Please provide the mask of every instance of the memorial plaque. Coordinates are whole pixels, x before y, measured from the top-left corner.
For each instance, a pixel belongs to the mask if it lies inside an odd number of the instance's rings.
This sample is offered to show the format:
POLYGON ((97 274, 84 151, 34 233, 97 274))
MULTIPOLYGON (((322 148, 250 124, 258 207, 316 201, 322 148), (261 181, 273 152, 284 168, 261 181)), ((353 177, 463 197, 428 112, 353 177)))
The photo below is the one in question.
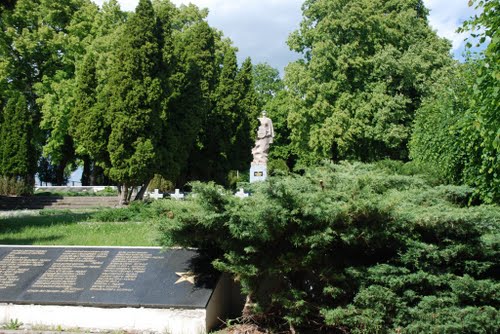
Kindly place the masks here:
POLYGON ((218 274, 200 271, 195 250, 175 249, 163 250, 159 248, 51 247, 2 247, 0 249, 0 303, 110 307, 179 308, 205 308, 209 302, 218 279, 218 274))
POLYGON ((250 171, 250 183, 262 181, 265 181, 267 178, 267 165, 263 164, 260 165, 256 164, 252 164, 250 171))

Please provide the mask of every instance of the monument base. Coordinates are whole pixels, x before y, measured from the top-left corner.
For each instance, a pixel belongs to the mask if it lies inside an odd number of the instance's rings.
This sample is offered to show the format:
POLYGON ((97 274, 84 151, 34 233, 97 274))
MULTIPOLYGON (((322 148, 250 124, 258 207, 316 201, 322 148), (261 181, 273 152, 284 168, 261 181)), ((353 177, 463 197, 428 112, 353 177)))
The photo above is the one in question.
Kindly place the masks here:
POLYGON ((203 256, 193 249, 144 247, 22 246, 0 246, 0 327, 13 321, 18 321, 29 327, 66 328, 84 328, 90 330, 118 330, 149 331, 176 334, 204 334, 217 327, 226 316, 232 316, 233 310, 242 310, 244 302, 237 287, 228 275, 216 272, 208 265, 203 264, 203 256))
POLYGON ((258 164, 260 165, 251 165, 250 174, 250 183, 262 181, 265 181, 267 178, 267 165, 263 164, 258 164))
POLYGON ((159 333, 189 334, 194 333, 208 333, 208 322, 213 325, 214 319, 207 319, 207 309, 163 309, 141 308, 103 308, 76 306, 36 305, 0 304, 0 323, 7 324, 16 319, 29 327, 40 328, 57 328, 71 331, 77 329, 93 331, 143 331, 159 333))

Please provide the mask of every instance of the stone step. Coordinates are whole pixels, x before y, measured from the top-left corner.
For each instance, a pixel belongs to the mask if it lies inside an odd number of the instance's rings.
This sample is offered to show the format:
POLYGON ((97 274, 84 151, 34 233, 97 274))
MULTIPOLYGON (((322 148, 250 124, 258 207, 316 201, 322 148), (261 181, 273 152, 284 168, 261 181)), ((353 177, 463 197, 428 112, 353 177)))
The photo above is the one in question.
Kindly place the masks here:
POLYGON ((118 205, 119 200, 117 196, 107 197, 98 196, 78 197, 45 196, 19 197, 10 197, 0 196, 0 210, 34 209, 53 208, 82 208, 105 207, 113 207, 118 205))

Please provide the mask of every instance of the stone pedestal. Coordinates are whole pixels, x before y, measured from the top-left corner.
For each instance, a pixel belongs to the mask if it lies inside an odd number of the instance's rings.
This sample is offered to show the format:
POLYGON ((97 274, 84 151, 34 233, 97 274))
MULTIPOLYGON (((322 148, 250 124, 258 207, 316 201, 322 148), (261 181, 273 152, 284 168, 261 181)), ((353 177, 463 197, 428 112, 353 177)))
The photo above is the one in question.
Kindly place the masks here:
POLYGON ((267 165, 263 164, 255 164, 257 165, 252 165, 250 171, 250 183, 262 181, 265 181, 267 178, 267 165))

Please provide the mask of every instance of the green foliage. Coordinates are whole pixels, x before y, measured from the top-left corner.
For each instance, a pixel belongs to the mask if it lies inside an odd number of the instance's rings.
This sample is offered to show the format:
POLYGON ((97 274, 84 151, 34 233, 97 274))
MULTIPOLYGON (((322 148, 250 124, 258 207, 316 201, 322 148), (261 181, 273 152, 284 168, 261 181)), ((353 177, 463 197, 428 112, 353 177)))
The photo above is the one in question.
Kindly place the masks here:
POLYGON ((463 133, 464 141, 469 142, 468 150, 474 157, 464 167, 464 181, 468 184, 477 187, 480 196, 487 202, 500 202, 500 116, 499 112, 500 108, 500 21, 498 13, 500 9, 500 3, 496 0, 488 0, 484 1, 470 1, 470 5, 474 4, 483 9, 482 14, 464 23, 464 29, 470 29, 474 32, 484 31, 475 36, 479 37, 479 43, 485 43, 488 38, 489 43, 482 54, 482 58, 478 63, 478 69, 475 75, 476 79, 473 86, 471 108, 464 121, 466 128, 463 133))
POLYGON ((55 164, 62 164, 57 170, 60 181, 67 162, 72 159, 72 147, 66 135, 68 120, 68 113, 71 108, 72 97, 71 92, 71 78, 74 71, 75 61, 82 52, 97 6, 88 0, 35 1, 26 0, 18 0, 12 10, 2 10, 0 22, 0 87, 8 81, 8 89, 23 92, 26 98, 26 103, 33 123, 32 132, 36 149, 31 157, 37 162, 43 145, 48 141, 45 152, 55 164))
POLYGON ((105 114, 96 105, 96 90, 98 83, 96 63, 97 62, 96 55, 90 50, 83 59, 76 73, 76 88, 75 105, 72 111, 70 132, 74 139, 77 153, 81 155, 87 155, 100 162, 106 161, 106 136, 109 135, 109 128, 105 122, 105 114))
POLYGON ((309 0, 303 4, 303 19, 300 29, 291 35, 288 42, 292 50, 302 53, 304 58, 291 64, 286 68, 285 82, 290 94, 288 121, 292 150, 305 163, 312 163, 325 159, 358 159, 364 161, 371 161, 383 158, 407 159, 407 145, 415 113, 427 93, 434 72, 451 64, 450 44, 436 35, 429 25, 427 19, 428 12, 421 0, 357 0, 353 1, 339 0, 309 0))
POLYGON ((450 182, 461 182, 463 167, 467 159, 468 151, 462 135, 464 128, 463 119, 470 106, 469 97, 472 72, 470 66, 458 65, 454 68, 439 72, 435 82, 432 86, 432 92, 429 97, 425 98, 416 116, 413 133, 410 143, 410 157, 418 163, 430 163, 440 167, 438 172, 442 178, 450 182))
POLYGON ((441 71, 431 89, 432 93, 425 99, 417 113, 415 127, 410 145, 411 157, 418 163, 432 164, 439 168, 439 174, 449 182, 466 184, 475 188, 475 195, 488 203, 498 203, 500 199, 500 143, 500 94, 499 81, 500 75, 498 43, 498 12, 500 8, 498 1, 471 1, 470 4, 477 3, 483 10, 482 14, 465 23, 462 30, 471 29, 473 37, 478 37, 480 43, 484 43, 487 37, 492 40, 477 59, 469 59, 465 65, 458 65, 446 71, 441 71))
POLYGON ((114 63, 110 72, 108 92, 110 93, 109 102, 110 132, 107 148, 110 159, 110 167, 107 171, 110 178, 127 187, 141 184, 152 177, 154 172, 154 164, 157 154, 160 130, 156 124, 160 124, 160 108, 162 99, 161 84, 158 75, 161 64, 160 33, 157 26, 153 8, 150 0, 140 0, 135 13, 125 24, 123 31, 119 37, 120 48, 115 51, 114 63))
POLYGON ((243 62, 236 77, 236 82, 238 90, 238 97, 236 118, 231 126, 235 129, 233 137, 230 144, 230 149, 228 153, 228 159, 230 163, 230 168, 237 170, 246 170, 252 160, 251 150, 254 145, 255 133, 258 126, 258 118, 260 115, 260 111, 258 108, 257 96, 253 81, 253 66, 250 58, 246 58, 243 62))
POLYGON ((148 186, 148 191, 152 192, 156 189, 158 189, 160 193, 165 193, 174 190, 174 184, 170 181, 164 178, 160 175, 156 174, 150 182, 148 186))
POLYGON ((285 161, 281 159, 273 159, 275 160, 270 160, 268 163, 268 167, 269 173, 270 175, 274 175, 278 173, 282 173, 286 174, 290 172, 290 170, 285 161))
MULTIPOLYGON (((42 117, 39 128, 44 131, 47 138, 43 144, 43 155, 54 165, 59 167, 55 170, 58 175, 57 185, 62 183, 62 175, 66 166, 75 161, 75 150, 73 146, 73 138, 69 135, 72 111, 75 107, 75 95, 78 89, 75 79, 75 70, 76 64, 83 56, 89 43, 94 38, 91 34, 93 21, 98 12, 98 7, 89 1, 73 0, 63 4, 62 8, 55 8, 55 15, 64 15, 68 16, 65 28, 66 36, 60 38, 58 48, 52 51, 57 57, 62 53, 61 62, 65 65, 43 76, 41 82, 37 82, 33 86, 38 97, 36 101, 41 110, 42 117), (58 11, 63 11, 63 14, 58 11)), ((44 9, 40 8, 42 15, 44 9)))
POLYGON ((423 332, 476 333, 494 333, 499 323, 500 287, 495 275, 498 271, 500 210, 497 206, 463 207, 471 193, 470 188, 453 186, 435 186, 414 172, 419 169, 385 162, 382 167, 357 163, 328 164, 305 172, 304 176, 294 175, 270 178, 266 183, 252 184, 252 196, 242 200, 213 184, 194 183, 193 190, 196 195, 185 201, 162 201, 165 214, 158 215, 157 222, 164 245, 197 246, 212 256, 215 268, 235 275, 250 299, 258 304, 252 310, 274 324, 289 323, 299 332, 323 331, 329 333, 419 333, 423 332), (406 170, 406 175, 397 174, 393 170, 406 170))
MULTIPOLYGON (((215 42, 216 36, 214 31, 203 19, 202 13, 198 12, 195 7, 184 7, 174 16, 184 22, 173 32, 172 41, 174 52, 171 61, 174 65, 169 83, 170 94, 168 108, 165 112, 168 118, 163 147, 165 159, 164 165, 159 172, 165 177, 175 182, 181 175, 186 173, 186 166, 191 152, 194 148, 204 120, 212 105, 210 98, 215 86, 216 77, 215 58, 215 42)), ((167 42, 164 47, 167 52, 170 47, 167 42)), ((173 17, 172 27, 176 25, 173 17)))
POLYGON ((5 176, 0 176, 0 196, 25 195, 29 195, 33 193, 33 184, 24 180, 5 176))
POLYGON ((254 143, 254 134, 257 127, 258 103, 253 82, 252 70, 253 66, 249 58, 244 61, 239 70, 237 64, 236 51, 229 41, 224 40, 218 48, 221 53, 219 61, 221 68, 217 78, 217 83, 211 95, 212 107, 206 115, 196 144, 196 148, 191 154, 187 179, 192 180, 213 180, 217 183, 227 185, 229 172, 233 170, 246 170, 251 162, 251 149, 254 143))
POLYGON ((17 0, 4 0, 0 6, 4 6, 7 9, 12 9, 14 7, 17 0))
POLYGON ((260 63, 253 66, 253 77, 254 85, 258 100, 259 104, 259 109, 267 110, 266 106, 269 102, 273 100, 277 93, 284 90, 284 84, 280 77, 279 71, 266 63, 260 63))
POLYGON ((122 12, 116 0, 104 3, 101 10, 96 14, 89 37, 91 40, 85 50, 84 56, 76 62, 76 71, 73 79, 74 93, 73 107, 70 115, 71 119, 68 133, 73 138, 75 154, 84 161, 84 171, 82 177, 82 184, 90 185, 99 184, 109 184, 109 180, 104 174, 104 168, 110 166, 110 160, 107 145, 111 130, 108 103, 110 93, 108 83, 114 57, 114 52, 119 42, 119 35, 122 31, 126 17, 126 13, 122 12))
POLYGON ((3 110, 14 91, 23 92, 32 121, 33 159, 41 162, 39 171, 45 181, 57 184, 64 184, 68 168, 80 161, 84 162, 83 184, 120 183, 124 202, 128 201, 127 190, 134 186, 145 187, 154 174, 158 174, 181 185, 192 178, 216 179, 224 184, 229 170, 247 169, 258 108, 252 81, 252 64, 248 59, 239 71, 232 42, 206 23, 208 12, 193 5, 177 7, 169 0, 141 0, 134 14, 122 12, 116 0, 105 1, 101 8, 89 0, 36 1, 20 0, 1 11, 0 30, 0 125, 3 121, 3 110), (214 133, 222 139, 210 148, 214 133), (213 124, 219 132, 204 133, 213 124))
POLYGON ((8 100, 5 108, 3 112, 3 121, 0 130, 0 173, 4 178, 4 184, 6 187, 4 194, 10 194, 16 191, 20 191, 19 194, 30 193, 26 188, 32 186, 36 167, 36 158, 33 134, 33 129, 32 118, 27 106, 26 99, 21 93, 14 92, 8 100))
POLYGON ((149 217, 148 210, 148 204, 143 202, 133 202, 128 206, 124 208, 103 209, 96 212, 92 214, 91 219, 96 221, 103 222, 119 222, 140 221, 144 221, 144 219, 149 217))
POLYGON ((17 319, 10 319, 10 321, 3 326, 4 329, 11 330, 19 330, 23 323, 16 318, 17 319))
POLYGON ((54 191, 38 190, 34 192, 34 196, 56 196, 79 197, 88 197, 92 196, 103 197, 109 197, 118 196, 117 190, 111 187, 105 187, 105 189, 100 191, 87 190, 77 191, 73 190, 63 191, 54 191))

